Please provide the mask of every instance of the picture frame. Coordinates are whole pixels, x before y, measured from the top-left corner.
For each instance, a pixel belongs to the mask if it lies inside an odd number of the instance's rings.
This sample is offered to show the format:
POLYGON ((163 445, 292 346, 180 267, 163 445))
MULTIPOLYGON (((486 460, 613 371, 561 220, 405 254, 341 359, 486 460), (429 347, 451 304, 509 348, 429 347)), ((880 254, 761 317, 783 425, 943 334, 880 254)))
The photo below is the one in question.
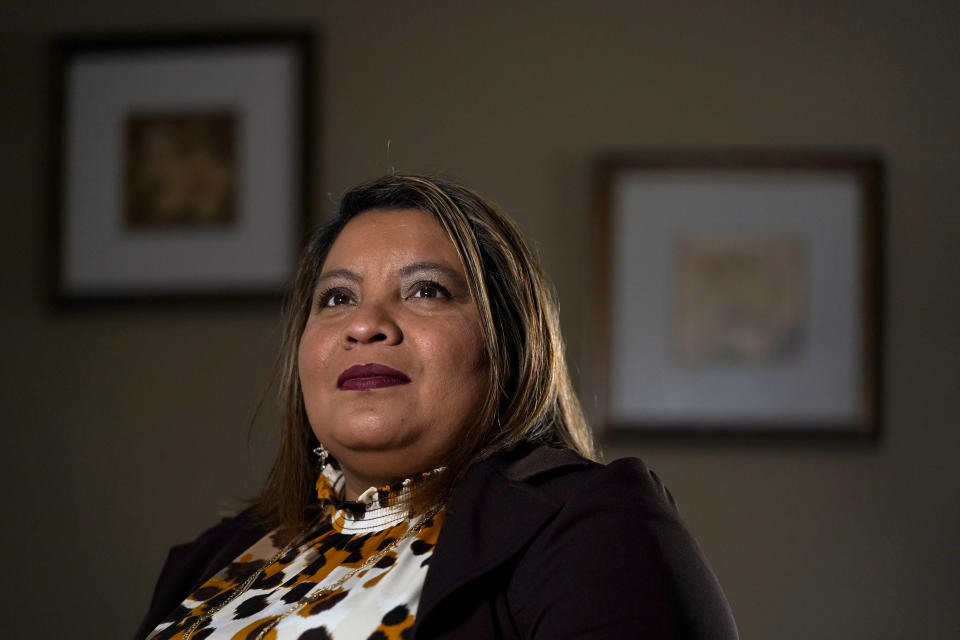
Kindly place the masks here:
POLYGON ((650 151, 610 154, 598 162, 598 226, 594 265, 599 295, 589 325, 592 336, 584 403, 604 440, 639 436, 777 436, 788 435, 875 438, 880 431, 883 162, 876 154, 853 152, 726 150, 650 151))
POLYGON ((58 37, 51 46, 53 109, 48 283, 54 307, 120 302, 279 299, 292 273, 311 207, 311 128, 314 36, 304 29, 58 37))

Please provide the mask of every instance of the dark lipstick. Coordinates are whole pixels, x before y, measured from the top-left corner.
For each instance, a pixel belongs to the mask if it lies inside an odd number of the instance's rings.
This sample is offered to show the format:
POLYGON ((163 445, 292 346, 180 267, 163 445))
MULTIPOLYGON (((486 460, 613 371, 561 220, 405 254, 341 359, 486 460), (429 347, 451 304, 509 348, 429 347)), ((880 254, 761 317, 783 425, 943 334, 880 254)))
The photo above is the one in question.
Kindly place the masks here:
POLYGON ((341 390, 357 391, 370 390, 385 387, 408 384, 411 379, 402 372, 377 363, 370 363, 362 365, 353 365, 341 373, 337 380, 337 387, 341 390))

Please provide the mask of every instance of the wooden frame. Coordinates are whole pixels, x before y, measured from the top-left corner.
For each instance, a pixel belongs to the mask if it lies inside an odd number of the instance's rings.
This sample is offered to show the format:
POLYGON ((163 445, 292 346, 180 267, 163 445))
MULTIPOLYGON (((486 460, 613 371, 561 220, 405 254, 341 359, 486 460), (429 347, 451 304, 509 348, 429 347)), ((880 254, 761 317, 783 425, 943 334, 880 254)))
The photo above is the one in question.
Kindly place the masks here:
POLYGON ((311 127, 314 37, 304 30, 61 37, 53 43, 53 120, 51 176, 49 286, 55 306, 110 302, 192 300, 277 299, 292 274, 311 206, 311 127))
POLYGON ((595 262, 599 295, 590 326, 595 338, 585 392, 594 423, 606 439, 648 435, 827 435, 860 439, 878 435, 880 422, 882 241, 882 161, 870 153, 719 151, 649 151, 609 155, 598 163, 599 228, 595 262))

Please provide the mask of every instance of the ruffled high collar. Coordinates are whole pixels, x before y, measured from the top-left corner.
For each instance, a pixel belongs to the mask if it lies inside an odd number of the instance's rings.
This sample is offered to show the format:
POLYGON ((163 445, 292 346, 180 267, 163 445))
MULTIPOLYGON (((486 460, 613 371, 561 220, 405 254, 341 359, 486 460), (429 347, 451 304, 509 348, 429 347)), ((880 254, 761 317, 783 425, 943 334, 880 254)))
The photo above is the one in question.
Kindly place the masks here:
POLYGON ((342 472, 332 464, 327 464, 318 476, 316 487, 318 500, 328 505, 331 523, 335 529, 347 534, 367 533, 382 530, 408 519, 413 515, 411 509, 411 498, 424 479, 443 470, 439 469, 421 473, 381 487, 370 487, 353 501, 343 499, 345 480, 342 472))

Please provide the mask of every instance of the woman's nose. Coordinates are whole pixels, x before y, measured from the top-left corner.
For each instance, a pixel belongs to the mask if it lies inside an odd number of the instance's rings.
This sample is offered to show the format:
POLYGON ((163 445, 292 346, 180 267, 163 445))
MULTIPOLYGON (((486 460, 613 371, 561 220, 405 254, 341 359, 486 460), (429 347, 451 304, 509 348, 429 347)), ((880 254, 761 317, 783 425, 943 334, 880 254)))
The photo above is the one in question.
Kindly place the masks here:
POLYGON ((360 344, 368 344, 382 342, 388 345, 397 344, 402 341, 403 333, 393 316, 384 305, 371 302, 363 302, 349 316, 343 333, 344 343, 347 347, 360 344))

